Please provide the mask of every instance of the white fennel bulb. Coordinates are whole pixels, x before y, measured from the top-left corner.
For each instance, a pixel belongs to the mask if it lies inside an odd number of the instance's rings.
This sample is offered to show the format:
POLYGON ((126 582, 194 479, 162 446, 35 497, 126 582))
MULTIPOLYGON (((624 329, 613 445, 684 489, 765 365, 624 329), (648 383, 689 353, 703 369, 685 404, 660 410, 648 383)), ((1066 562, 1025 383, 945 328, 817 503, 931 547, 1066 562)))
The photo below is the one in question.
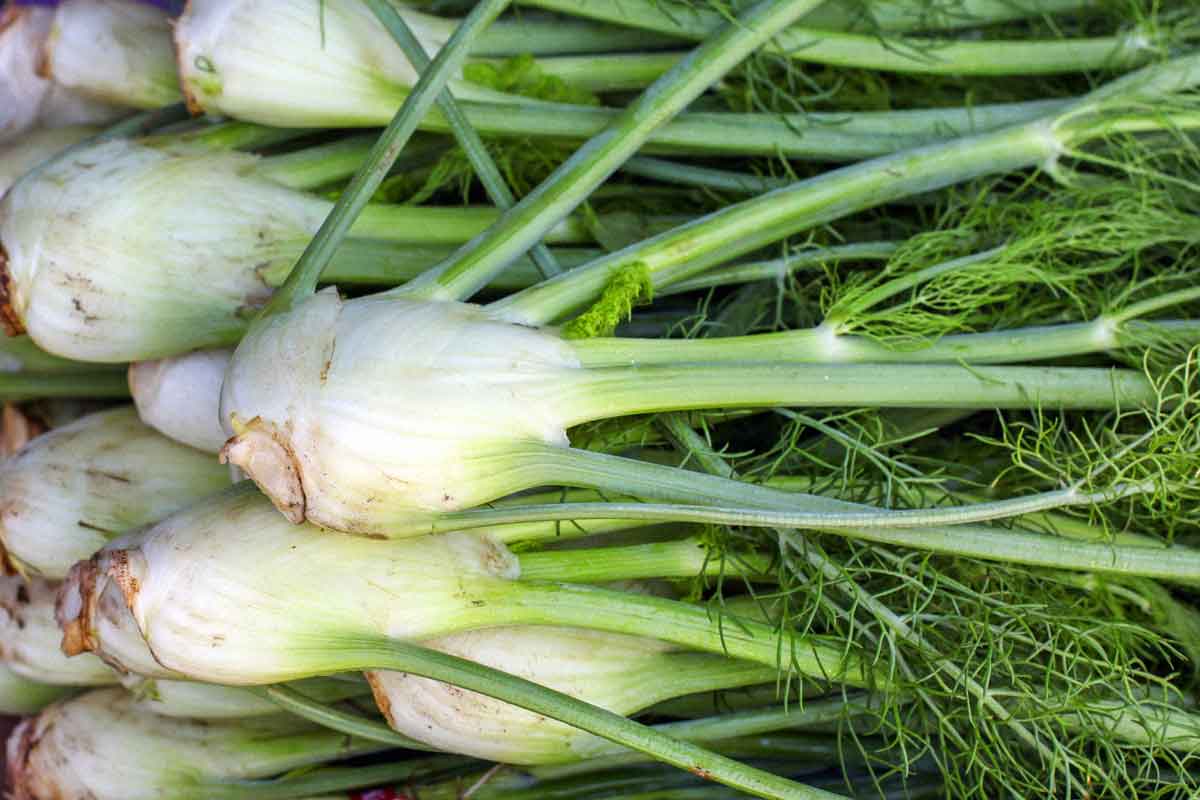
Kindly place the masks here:
POLYGON ((47 79, 40 74, 44 46, 49 33, 54 13, 53 9, 25 6, 9 3, 0 12, 0 144, 8 143, 39 124, 48 127, 107 122, 125 113, 122 109, 80 95, 47 79))
POLYGON ((20 725, 9 739, 7 750, 8 781, 15 800, 56 800, 60 798, 88 798, 92 800, 161 800, 165 798, 226 796, 230 781, 273 776, 303 766, 381 750, 381 746, 320 728, 286 715, 230 721, 195 721, 158 715, 139 709, 136 699, 122 688, 93 691, 52 705, 20 725))
POLYGON ((517 560, 502 544, 485 535, 450 534, 387 542, 355 537, 332 536, 313 526, 292 526, 247 482, 170 517, 117 549, 99 552, 91 570, 74 570, 63 596, 75 595, 60 606, 60 623, 85 644, 108 647, 104 635, 95 636, 97 597, 118 586, 157 663, 192 679, 234 685, 270 683, 337 671, 329 667, 341 642, 358 637, 430 638, 449 629, 471 627, 496 617, 495 597, 519 572, 517 560))
MULTIPOLYGON (((280 127, 384 125, 418 76, 399 47, 366 6, 357 0, 191 0, 176 25, 175 36, 181 80, 189 105, 196 111, 205 110, 280 127)), ((398 8, 431 57, 445 42, 452 31, 452 23, 402 7, 398 8)))
POLYGON ((85 559, 117 535, 161 519, 180 508, 228 485, 228 473, 210 455, 170 440, 142 423, 131 405, 94 413, 36 437, 17 453, 0 464, 0 551, 11 568, 51 578, 62 578, 74 562, 85 559))
POLYGON ((228 438, 221 424, 219 408, 222 381, 232 354, 230 349, 200 351, 162 359, 136 362, 130 365, 128 375, 131 394, 141 420, 167 437, 205 452, 218 453, 228 438))
POLYGON ((318 227, 330 204, 251 174, 256 156, 177 143, 154 147, 128 140, 114 140, 79 149, 12 186, 0 205, 0 267, 5 273, 4 316, 11 334, 25 331, 46 351, 78 360, 117 362, 158 357, 235 342, 245 328, 245 317, 267 299, 271 290, 260 276, 278 257, 293 258, 297 242, 305 242, 318 227))
POLYGON ((38 579, 25 580, 18 576, 0 576, 0 657, 8 668, 24 678, 47 684, 73 686, 109 685, 117 683, 117 675, 93 654, 84 654, 74 657, 67 657, 60 648, 61 633, 55 619, 56 584, 38 579))
POLYGON ((221 454, 255 480, 291 521, 307 520, 340 530, 375 533, 415 512, 437 512, 471 507, 527 486, 512 444, 524 441, 564 447, 575 379, 583 373, 569 344, 552 333, 495 320, 477 305, 423 301, 384 295, 343 301, 329 288, 252 330, 237 348, 222 390, 221 417, 232 437, 221 454))
POLYGON ((92 98, 125 107, 151 109, 177 102, 180 98, 170 18, 165 10, 137 0, 65 0, 58 4, 44 49, 41 65, 44 76, 58 85, 92 98))
MULTIPOLYGON (((774 671, 761 666, 703 654, 672 652, 672 646, 655 640, 574 628, 524 626, 463 632, 425 642, 425 646, 493 667, 626 716, 668 698, 700 691, 753 684, 774 679, 774 671)), ((394 730, 439 749, 511 764, 537 764, 579 760, 606 749, 607 742, 573 727, 495 699, 442 682, 398 672, 374 671, 367 673, 377 702, 394 730)))

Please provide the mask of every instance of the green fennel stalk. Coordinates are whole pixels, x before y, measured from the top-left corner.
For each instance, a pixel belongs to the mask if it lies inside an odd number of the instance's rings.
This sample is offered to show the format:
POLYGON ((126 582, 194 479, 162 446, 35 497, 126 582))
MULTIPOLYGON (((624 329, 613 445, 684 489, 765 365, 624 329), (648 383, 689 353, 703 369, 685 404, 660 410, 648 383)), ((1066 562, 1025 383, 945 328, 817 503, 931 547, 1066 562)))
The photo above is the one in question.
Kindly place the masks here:
MULTIPOLYGON (((793 26, 767 45, 767 51, 810 63, 908 73, 960 75, 1032 75, 1094 70, 1119 70, 1139 66, 1169 52, 1174 44, 1169 35, 1147 24, 1125 33, 1102 37, 1070 39, 976 41, 922 36, 893 37, 793 26)), ((652 0, 524 0, 529 4, 575 15, 701 41, 725 21, 717 11, 692 8, 672 10, 652 0)))
POLYGON ((855 164, 802 181, 712 213, 671 231, 627 248, 489 305, 507 319, 533 325, 546 324, 594 299, 620 270, 638 269, 657 289, 691 277, 707 268, 799 232, 887 202, 983 176, 1040 165, 1052 166, 1059 158, 1079 152, 1087 142, 1123 132, 1188 129, 1200 125, 1200 119, 1185 103, 1178 111, 1169 104, 1172 92, 1184 92, 1200 81, 1200 56, 1190 55, 1147 68, 1107 84, 1064 109, 1036 121, 855 164), (1167 107, 1166 113, 1137 111, 1158 101, 1167 107))
POLYGON ((817 3, 812 0, 788 0, 777 3, 761 3, 750 9, 687 56, 620 113, 606 129, 590 139, 537 188, 509 211, 482 237, 464 247, 456 256, 434 267, 405 287, 405 294, 434 298, 461 298, 472 294, 579 204, 643 145, 651 132, 683 110, 694 99, 774 33, 805 14, 817 3))

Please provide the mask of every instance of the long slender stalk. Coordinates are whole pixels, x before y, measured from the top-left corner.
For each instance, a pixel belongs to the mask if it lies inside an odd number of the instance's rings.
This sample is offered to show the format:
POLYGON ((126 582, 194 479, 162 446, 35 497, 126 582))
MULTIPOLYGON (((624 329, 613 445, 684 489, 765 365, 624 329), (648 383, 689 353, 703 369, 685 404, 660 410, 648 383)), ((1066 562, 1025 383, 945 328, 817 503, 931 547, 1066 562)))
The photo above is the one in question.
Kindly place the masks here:
MULTIPOLYGON (((416 277, 430 265, 451 254, 454 250, 448 246, 406 242, 389 242, 372 239, 352 237, 344 241, 335 259, 322 275, 322 282, 333 284, 352 284, 391 287, 416 277)), ((541 274, 537 266, 527 257, 522 257, 487 285, 489 291, 507 291, 529 287, 541 280, 541 274)), ((553 247, 552 251, 558 263, 568 270, 593 260, 602 250, 576 247, 553 247)), ((261 276, 271 286, 283 281, 285 276, 268 273, 261 276)))
POLYGON ((670 295, 720 286, 766 280, 781 280, 794 272, 847 261, 885 261, 895 254, 901 243, 889 241, 865 242, 802 250, 778 259, 721 266, 690 279, 671 283, 657 292, 656 296, 670 295))
POLYGON ((629 174, 669 183, 746 194, 757 194, 781 188, 789 183, 787 179, 761 176, 687 164, 681 164, 652 157, 635 157, 626 162, 621 171, 629 174))
POLYGON ((141 137, 140 141, 147 145, 182 143, 200 144, 208 148, 219 150, 249 150, 277 145, 301 138, 313 132, 309 130, 297 128, 278 128, 237 120, 228 120, 216 123, 198 123, 194 120, 189 120, 179 125, 168 126, 151 135, 141 137))
MULTIPOLYGON (((1200 586, 1200 551, 1179 545, 1168 547, 1144 547, 1075 540, 1021 530, 964 525, 914 528, 869 527, 839 529, 848 537, 925 551, 1057 569, 1143 576, 1200 586)), ((647 523, 667 521, 762 527, 803 527, 814 521, 812 513, 744 507, 738 508, 640 503, 568 503, 450 512, 416 522, 411 529, 398 527, 390 533, 397 536, 474 529, 540 520, 641 519, 647 523)))
POLYGON ((285 685, 275 685, 261 688, 259 692, 262 696, 286 711, 307 720, 354 737, 413 750, 432 751, 427 745, 398 733, 382 722, 338 709, 327 703, 315 700, 285 685))
POLYGON ((662 364, 690 361, 731 362, 784 360, 838 364, 862 363, 921 364, 944 363, 999 364, 1038 361, 1121 349, 1146 341, 1146 337, 1157 332, 1178 339, 1200 342, 1200 320, 1168 320, 1114 324, 1107 317, 1089 322, 1032 327, 973 334, 949 335, 923 343, 895 346, 864 336, 840 335, 828 324, 813 329, 739 337, 684 340, 605 338, 579 340, 574 345, 582 363, 589 367, 662 364))
MULTIPOLYGON (((541 57, 532 62, 542 76, 559 79, 574 89, 597 93, 643 89, 665 73, 686 55, 686 51, 680 52, 677 48, 676 52, 620 53, 541 57)), ((502 60, 472 59, 472 62, 501 68, 506 62, 502 60)))
MULTIPOLYGON (((372 135, 350 136, 328 144, 304 148, 294 152, 264 157, 254 167, 254 174, 295 189, 314 189, 353 175, 362 163, 375 139, 372 135)), ((440 141, 441 137, 430 137, 436 140, 429 147, 430 151, 439 154, 445 150, 445 145, 440 141)), ((403 155, 408 156, 415 150, 422 149, 413 141, 403 155)))
MULTIPOLYGON (((1005 172, 1054 161, 1065 152, 1095 136, 1107 135, 1120 121, 1106 117, 1109 109, 1123 97, 1152 104, 1155 96, 1192 87, 1200 78, 1200 56, 1191 55, 1148 68, 1106 85, 1066 109, 1042 119, 983 134, 931 145, 845 167, 722 209, 668 232, 619 251, 586 266, 490 305, 509 320, 536 325, 545 324, 597 297, 614 273, 635 264, 645 271, 656 288, 688 278, 712 266, 812 227, 832 221, 861 210, 984 175, 1005 172)), ((1147 126, 1163 128, 1200 123, 1184 112, 1176 116, 1152 112, 1143 119, 1147 126)))
MULTIPOLYGON (((834 162, 881 156, 969 132, 979 132, 1032 119, 1067 104, 1057 100, 961 108, 879 112, 813 113, 782 115, 716 112, 686 112, 648 134, 642 154, 679 155, 705 155, 711 157, 759 155, 834 162)), ((460 104, 469 122, 480 134, 496 137, 545 137, 570 140, 586 139, 601 132, 618 118, 619 110, 543 103, 518 106, 465 101, 460 104)), ((449 123, 435 109, 422 123, 423 130, 449 132, 449 123)))
POLYGON ((661 578, 690 578, 702 575, 746 578, 752 580, 774 580, 770 559, 753 553, 745 553, 726 560, 716 557, 697 539, 686 539, 681 541, 655 542, 623 547, 604 547, 587 550, 587 559, 581 559, 576 551, 546 551, 525 553, 520 558, 522 578, 530 580, 565 580, 573 582, 592 583, 621 580, 661 578))
POLYGON ((276 292, 260 314, 261 320, 290 309, 295 302, 314 293, 321 274, 348 233, 352 224, 379 186, 419 123, 466 58, 471 40, 504 10, 509 0, 483 0, 475 6, 436 57, 431 67, 422 74, 346 189, 337 202, 285 282, 276 292))
POLYGON ((0 373, 0 400, 15 402, 43 398, 83 397, 102 398, 126 398, 130 396, 128 383, 123 371, 115 370, 99 371, 94 370, 86 372, 58 372, 52 373, 22 372, 0 373))
MULTIPOLYGON (((926 0, 894 0, 866 5, 848 3, 843 0, 828 0, 804 18, 804 27, 825 30, 859 30, 871 33, 923 31, 945 31, 977 27, 1084 10, 1092 6, 1092 0, 958 0, 950 3, 931 3, 926 0)), ((635 25, 630 19, 644 13, 647 5, 640 3, 625 3, 619 0, 520 0, 521 5, 553 7, 550 3, 561 3, 557 10, 577 16, 587 17, 597 14, 603 20, 620 13, 620 19, 613 18, 614 24, 635 25)), ((692 21, 711 20, 711 16, 695 17, 696 8, 660 2, 654 9, 657 14, 674 18, 679 15, 690 16, 692 21)), ((635 26, 631 31, 645 31, 635 26)))
MULTIPOLYGON (((875 528, 908 528, 966 524, 1011 518, 1055 509, 1090 505, 1153 492, 1155 485, 1151 482, 1114 485, 1103 491, 1086 492, 1075 486, 1008 499, 973 503, 963 506, 944 506, 922 509, 871 509, 867 507, 833 508, 806 511, 794 508, 789 511, 790 526, 828 530, 875 528)), ((547 476, 547 481, 667 499, 672 495, 708 505, 718 505, 722 499, 742 495, 746 503, 765 490, 749 484, 726 481, 728 489, 715 488, 710 495, 705 489, 715 484, 687 471, 673 479, 659 466, 582 451, 546 446, 534 446, 521 455, 537 460, 547 476), (626 465, 625 475, 614 475, 613 467, 618 461, 626 465), (660 476, 657 486, 650 482, 660 476)), ((701 565, 684 557, 685 546, 675 543, 679 551, 666 547, 661 566, 668 568, 679 561, 701 565)), ((787 497, 772 498, 766 508, 781 508, 787 497)), ((622 563, 620 556, 613 555, 613 564, 622 563)), ((829 506, 841 505, 830 501, 829 506)))
POLYGON ((344 670, 373 668, 400 671, 449 683, 502 700, 571 725, 678 767, 759 797, 786 800, 832 800, 834 795, 807 787, 734 761, 691 744, 671 738, 623 717, 530 682, 469 661, 414 645, 385 640, 347 639, 338 643, 339 659, 344 670))
POLYGON ((781 362, 767 363, 722 363, 719 369, 707 364, 679 364, 671 366, 609 367, 586 370, 574 386, 565 387, 563 409, 568 426, 591 420, 650 412, 729 407, 775 407, 782 406, 839 407, 852 406, 922 408, 1024 408, 1095 409, 1131 408, 1153 404, 1158 397, 1152 384, 1140 371, 1097 368, 1046 367, 974 367, 943 365, 810 364, 781 362))
MULTIPOLYGON (((437 98, 437 105, 447 121, 456 140, 468 159, 490 199, 500 210, 506 210, 515 204, 515 198, 480 137, 470 125, 448 88, 437 98)), ((422 45, 399 13, 385 0, 366 0, 367 4, 380 22, 392 35, 411 64, 421 73, 429 70, 431 63, 422 45)), ((545 244, 537 241, 528 252, 543 277, 548 277, 563 271, 545 244)))
MULTIPOLYGON (((854 33, 794 25, 766 46, 768 51, 810 63, 907 73, 967 75, 1038 75, 1107 69, 1114 70, 1140 66, 1165 51, 1168 42, 1156 40, 1150 30, 1141 29, 1106 37, 1070 39, 972 41, 960 39, 923 37, 885 38, 867 33, 854 33)), ((718 12, 694 8, 670 10, 654 0, 525 0, 530 4, 566 13, 700 41, 722 26, 724 19, 718 12)))
POLYGON ((617 115, 613 123, 582 146, 544 182, 509 211, 484 236, 460 250, 458 254, 404 287, 405 293, 440 299, 463 299, 469 297, 579 205, 601 183, 642 146, 652 132, 677 114, 760 44, 816 6, 819 0, 779 0, 759 3, 703 43, 617 115))

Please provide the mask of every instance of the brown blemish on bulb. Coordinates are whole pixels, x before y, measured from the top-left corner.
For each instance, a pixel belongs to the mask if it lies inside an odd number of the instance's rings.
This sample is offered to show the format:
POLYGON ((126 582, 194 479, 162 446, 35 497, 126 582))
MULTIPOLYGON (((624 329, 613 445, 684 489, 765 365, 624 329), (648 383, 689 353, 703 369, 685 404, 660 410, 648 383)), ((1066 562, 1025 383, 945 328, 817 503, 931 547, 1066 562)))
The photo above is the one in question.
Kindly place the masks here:
POLYGON ((127 606, 131 609, 135 607, 141 587, 139 579, 131 567, 131 555, 129 550, 115 550, 107 552, 105 574, 117 584, 125 598, 127 606))
POLYGON ((256 416, 245 424, 237 425, 239 432, 227 441, 219 454, 220 463, 234 465, 254 481, 286 518, 296 525, 306 520, 306 498, 301 477, 299 462, 285 438, 274 424, 256 416))
POLYGON ((14 305, 15 299, 13 291, 11 274, 9 268, 9 256, 2 242, 0 242, 0 323, 8 336, 15 336, 25 333, 25 327, 14 305))
POLYGON ((95 558, 79 562, 71 568, 61 586, 56 601, 55 616, 63 635, 60 648, 68 657, 95 651, 99 644, 94 634, 92 623, 100 594, 106 582, 100 580, 101 572, 95 558))

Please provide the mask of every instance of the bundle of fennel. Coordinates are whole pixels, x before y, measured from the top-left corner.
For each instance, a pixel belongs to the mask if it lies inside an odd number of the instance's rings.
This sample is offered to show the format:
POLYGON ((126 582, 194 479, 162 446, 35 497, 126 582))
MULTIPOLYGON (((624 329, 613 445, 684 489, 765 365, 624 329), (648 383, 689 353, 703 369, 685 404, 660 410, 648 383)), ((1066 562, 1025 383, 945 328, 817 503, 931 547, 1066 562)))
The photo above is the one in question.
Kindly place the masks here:
POLYGON ((0 713, 23 717, 6 740, 6 788, 17 800, 179 798, 774 798, 1195 797, 1200 739, 1200 267, 1200 13, 1187 0, 643 0, 424 2, 392 0, 64 0, 52 8, 7 4, 0 19, 0 319, 10 336, 0 347, 0 713))

